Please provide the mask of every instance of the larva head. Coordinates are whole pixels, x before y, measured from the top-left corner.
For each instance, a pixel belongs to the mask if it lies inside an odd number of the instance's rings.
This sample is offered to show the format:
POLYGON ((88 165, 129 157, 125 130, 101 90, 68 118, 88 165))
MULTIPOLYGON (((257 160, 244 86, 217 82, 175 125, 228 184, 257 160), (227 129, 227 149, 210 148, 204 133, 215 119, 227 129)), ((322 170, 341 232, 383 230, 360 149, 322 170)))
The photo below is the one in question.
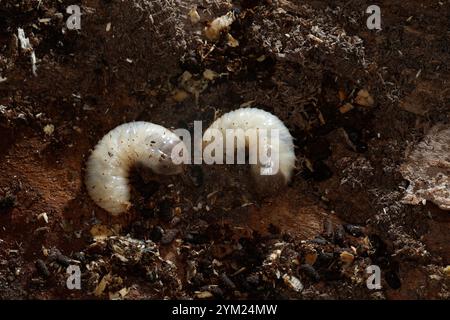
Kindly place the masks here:
POLYGON ((149 156, 154 157, 152 165, 150 166, 155 173, 163 175, 171 175, 178 174, 182 173, 183 169, 183 156, 185 152, 186 148, 184 144, 176 135, 172 134, 165 137, 163 143, 160 144, 157 149, 152 149, 149 156))
MULTIPOLYGON (((252 172, 259 193, 266 194, 279 189, 290 181, 295 164, 295 155, 293 151, 290 147, 287 153, 285 149, 277 150, 277 152, 271 152, 269 157, 260 158, 258 163, 252 166, 252 172)), ((272 145, 267 145, 264 147, 268 150, 271 149, 272 145)))

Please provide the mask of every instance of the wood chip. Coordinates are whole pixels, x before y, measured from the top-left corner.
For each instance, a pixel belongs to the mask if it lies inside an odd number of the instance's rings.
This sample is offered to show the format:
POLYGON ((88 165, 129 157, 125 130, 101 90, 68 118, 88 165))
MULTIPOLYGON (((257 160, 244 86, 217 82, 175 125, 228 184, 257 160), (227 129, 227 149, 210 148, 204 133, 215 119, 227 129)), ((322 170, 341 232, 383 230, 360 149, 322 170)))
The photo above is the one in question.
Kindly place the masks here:
POLYGON ((196 7, 192 7, 188 14, 188 15, 192 24, 198 24, 196 23, 200 22, 201 18, 198 12, 196 7))
POLYGON ((347 113, 348 112, 354 108, 353 104, 347 103, 343 105, 339 108, 340 113, 343 114, 347 113))
POLYGON ((349 252, 345 251, 343 251, 340 255, 340 259, 343 263, 348 265, 351 264, 354 260, 354 255, 349 252))
POLYGON ((212 298, 213 296, 213 294, 211 292, 207 291, 199 291, 195 292, 195 294, 198 299, 203 299, 212 298))
POLYGON ((300 280, 294 276, 290 276, 286 274, 282 276, 285 283, 286 284, 292 289, 297 292, 298 292, 302 291, 304 287, 300 280))
POLYGON ((355 99, 355 103, 362 106, 368 107, 372 107, 374 104, 374 100, 373 98, 366 89, 361 89, 357 94, 356 98, 355 99))
POLYGON ((113 235, 113 232, 107 226, 103 225, 95 225, 91 228, 90 232, 94 239, 95 240, 97 241, 106 239, 109 236, 113 235))
POLYGON ((443 269, 445 275, 449 278, 450 278, 450 265, 446 266, 444 269, 444 271, 443 269))
POLYGON ((102 295, 110 281, 111 281, 111 277, 112 278, 110 273, 106 274, 99 283, 94 291, 94 295, 97 296, 97 297, 102 295))
POLYGON ((182 90, 175 90, 173 95, 172 98, 177 102, 181 102, 185 100, 189 97, 189 95, 186 91, 182 90))
POLYGON ((209 81, 213 81, 214 79, 218 77, 218 73, 217 73, 214 71, 210 69, 206 69, 203 73, 203 77, 207 80, 209 81))
POLYGON ((310 265, 312 266, 316 262, 318 255, 316 252, 310 252, 305 255, 305 263, 310 265))
POLYGON ((238 47, 239 45, 239 41, 235 39, 232 35, 228 33, 227 36, 227 43, 229 46, 235 48, 233 47, 238 47))
POLYGON ((41 219, 45 221, 45 223, 48 223, 48 216, 46 212, 42 212, 44 213, 39 214, 37 218, 40 220, 41 220, 41 219))
POLYGON ((50 136, 51 135, 52 135, 55 129, 54 125, 53 124, 50 124, 46 125, 43 129, 43 130, 45 134, 50 136))

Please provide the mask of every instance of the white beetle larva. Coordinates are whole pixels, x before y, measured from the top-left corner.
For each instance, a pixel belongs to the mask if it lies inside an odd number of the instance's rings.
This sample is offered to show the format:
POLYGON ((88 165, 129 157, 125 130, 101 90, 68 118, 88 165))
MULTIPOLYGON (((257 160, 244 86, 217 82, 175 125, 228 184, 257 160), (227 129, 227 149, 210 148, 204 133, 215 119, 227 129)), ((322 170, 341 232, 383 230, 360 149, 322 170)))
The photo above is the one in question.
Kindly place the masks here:
POLYGON ((167 175, 178 174, 182 172, 182 166, 174 164, 171 157, 172 149, 177 145, 182 142, 176 134, 161 126, 152 123, 140 121, 122 124, 108 132, 98 143, 87 161, 85 183, 89 194, 96 204, 112 214, 117 215, 128 210, 130 206, 130 190, 128 178, 130 169, 137 164, 150 168, 154 173, 167 175))
MULTIPOLYGON (((245 132, 265 130, 268 134, 267 138, 257 142, 258 148, 262 148, 276 154, 271 155, 266 163, 262 163, 260 157, 260 153, 258 153, 258 159, 252 165, 252 171, 258 186, 264 189, 272 190, 281 185, 286 184, 290 181, 295 164, 296 159, 294 149, 293 138, 285 125, 279 118, 272 114, 263 110, 255 108, 242 108, 225 114, 212 123, 203 136, 203 140, 205 144, 209 143, 214 135, 211 129, 218 129, 226 144, 227 131, 239 129, 245 132), (270 135, 271 130, 277 132, 276 139, 270 135), (271 168, 273 173, 266 173, 271 171, 271 168), (265 175, 262 170, 265 170, 265 175)), ((250 140, 248 134, 245 137, 245 147, 248 152, 250 140)))

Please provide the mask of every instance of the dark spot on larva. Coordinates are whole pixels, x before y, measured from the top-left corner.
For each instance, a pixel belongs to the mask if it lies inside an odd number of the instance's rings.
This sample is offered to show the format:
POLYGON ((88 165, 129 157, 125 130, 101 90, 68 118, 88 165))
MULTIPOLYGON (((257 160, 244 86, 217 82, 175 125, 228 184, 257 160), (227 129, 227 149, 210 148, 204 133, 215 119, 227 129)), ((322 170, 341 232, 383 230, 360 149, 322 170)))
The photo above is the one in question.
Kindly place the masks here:
MULTIPOLYGON (((113 157, 113 154, 110 152, 108 152, 108 155, 111 157, 113 157)), ((106 162, 106 159, 105 160, 106 162)))

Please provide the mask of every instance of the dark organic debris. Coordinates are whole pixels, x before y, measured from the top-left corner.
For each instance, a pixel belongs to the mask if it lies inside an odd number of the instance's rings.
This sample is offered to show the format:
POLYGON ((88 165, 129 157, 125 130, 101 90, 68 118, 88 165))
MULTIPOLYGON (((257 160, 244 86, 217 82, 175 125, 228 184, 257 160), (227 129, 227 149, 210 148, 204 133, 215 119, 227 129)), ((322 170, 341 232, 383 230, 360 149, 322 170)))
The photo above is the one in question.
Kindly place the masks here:
POLYGON ((154 226, 151 231, 150 235, 150 239, 155 242, 159 242, 162 238, 164 234, 164 229, 160 226, 154 226))
POLYGON ((57 254, 56 258, 56 262, 59 264, 64 267, 68 267, 72 262, 72 260, 68 257, 62 254, 57 254))
POLYGON ((357 237, 361 237, 364 236, 364 231, 362 227, 354 225, 348 224, 344 224, 343 226, 346 232, 347 232, 353 236, 357 237))
POLYGON ((161 239, 161 244, 166 245, 172 243, 172 242, 175 238, 178 235, 179 231, 178 229, 169 229, 165 231, 164 234, 161 239))
POLYGON ((399 289, 401 286, 401 281, 399 277, 396 272, 395 272, 391 270, 385 273, 385 279, 389 286, 393 289, 399 289))
POLYGON ((318 272, 316 271, 314 267, 308 264, 304 264, 299 267, 299 270, 314 281, 316 281, 316 282, 320 280, 320 276, 318 272))
POLYGON ((37 259, 35 264, 37 269, 41 275, 45 278, 51 277, 50 276, 50 272, 47 266, 43 260, 39 259, 37 259))
POLYGON ((14 195, 7 193, 5 196, 0 198, 0 212, 7 210, 8 210, 14 207, 16 203, 16 198, 14 195))

